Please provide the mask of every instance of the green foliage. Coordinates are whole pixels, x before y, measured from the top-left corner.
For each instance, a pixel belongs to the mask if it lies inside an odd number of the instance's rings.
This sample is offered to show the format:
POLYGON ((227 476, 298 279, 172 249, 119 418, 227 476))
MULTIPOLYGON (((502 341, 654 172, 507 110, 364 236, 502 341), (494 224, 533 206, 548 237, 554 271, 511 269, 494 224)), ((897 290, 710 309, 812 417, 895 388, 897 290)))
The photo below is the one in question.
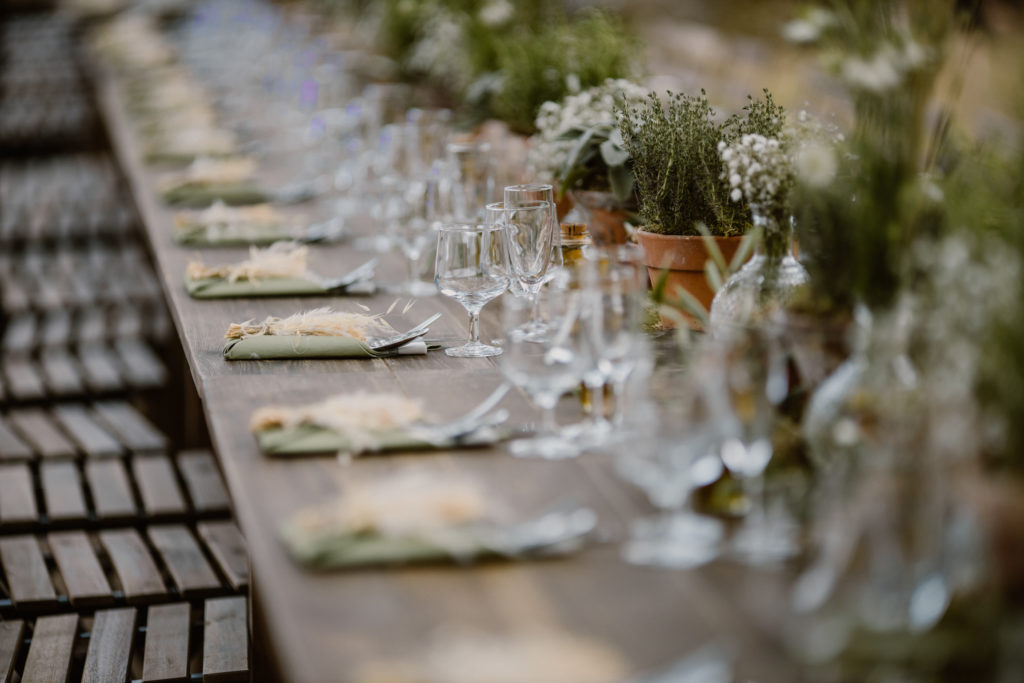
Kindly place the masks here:
POLYGON ((584 89, 599 85, 609 78, 626 78, 630 76, 636 52, 636 44, 620 19, 608 13, 593 11, 576 20, 566 19, 549 22, 537 31, 528 33, 510 32, 500 36, 495 46, 496 52, 495 72, 501 77, 490 97, 489 110, 494 117, 504 121, 516 132, 527 134, 535 133, 535 120, 542 104, 547 101, 558 101, 574 89, 584 89))
POLYGON ((625 149, 631 157, 642 219, 647 230, 672 235, 699 235, 698 225, 706 225, 716 237, 743 234, 751 223, 749 208, 730 201, 728 181, 722 175, 723 166, 718 147, 720 142, 728 143, 743 134, 756 133, 769 137, 779 137, 784 123, 784 112, 765 89, 763 101, 751 98, 741 112, 720 123, 715 120, 714 113, 703 90, 699 96, 669 93, 665 103, 653 93, 644 106, 627 109, 620 115, 620 129, 625 149))

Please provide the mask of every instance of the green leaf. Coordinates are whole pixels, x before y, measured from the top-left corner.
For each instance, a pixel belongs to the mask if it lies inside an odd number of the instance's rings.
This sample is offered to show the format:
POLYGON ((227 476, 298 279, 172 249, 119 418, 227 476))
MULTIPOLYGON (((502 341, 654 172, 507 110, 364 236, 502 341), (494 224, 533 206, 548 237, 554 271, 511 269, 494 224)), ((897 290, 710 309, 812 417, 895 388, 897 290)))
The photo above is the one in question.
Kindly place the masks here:
POLYGON ((586 148, 594 134, 593 130, 589 129, 582 135, 573 147, 567 158, 566 166, 570 167, 578 165, 580 157, 582 157, 586 148))
POLYGON ((629 154, 624 150, 609 139, 602 142, 599 147, 602 158, 607 166, 612 167, 619 167, 624 165, 629 159, 629 154))
POLYGON ((624 165, 608 167, 608 179, 611 190, 616 199, 620 202, 626 202, 632 197, 634 182, 632 171, 624 165))
POLYGON ((739 270, 750 255, 762 236, 760 227, 756 227, 744 235, 738 248, 729 266, 729 275, 739 270))
POLYGON ((677 285, 675 289, 675 294, 677 298, 677 306, 697 319, 702 326, 706 329, 710 326, 710 320, 708 312, 704 307, 699 300, 681 286, 677 285))
POLYGON ((716 292, 723 286, 723 277, 721 272, 712 260, 709 260, 705 262, 704 272, 705 270, 705 277, 709 285, 714 292, 716 292))
POLYGON ((715 239, 712 235, 710 231, 704 223, 697 223, 696 227, 703 237, 706 248, 711 258, 718 268, 720 272, 728 272, 728 265, 715 239))

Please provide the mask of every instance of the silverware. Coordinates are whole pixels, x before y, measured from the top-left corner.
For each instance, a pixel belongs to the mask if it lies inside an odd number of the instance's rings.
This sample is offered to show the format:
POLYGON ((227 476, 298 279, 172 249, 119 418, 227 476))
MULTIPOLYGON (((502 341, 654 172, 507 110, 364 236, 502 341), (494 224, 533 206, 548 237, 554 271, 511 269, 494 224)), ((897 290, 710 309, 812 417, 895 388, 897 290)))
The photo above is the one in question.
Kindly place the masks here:
POLYGON ((344 225, 341 219, 335 217, 323 222, 311 225, 306 229, 305 234, 301 237, 301 241, 307 243, 330 242, 339 241, 344 234, 344 225))
POLYGON ((322 285, 326 291, 331 291, 342 290, 358 282, 371 278, 379 259, 375 257, 357 267, 348 273, 338 278, 323 282, 322 285))
POLYGON ((551 511, 538 518, 508 527, 495 528, 489 540, 493 550, 513 557, 529 554, 544 554, 573 552, 581 547, 588 536, 596 529, 597 515, 591 508, 580 508, 570 511, 551 511))
POLYGON ((401 346, 413 340, 425 335, 429 330, 429 325, 441 317, 442 313, 436 313, 418 325, 407 331, 391 337, 383 339, 371 339, 368 345, 370 349, 378 352, 390 350, 401 346))

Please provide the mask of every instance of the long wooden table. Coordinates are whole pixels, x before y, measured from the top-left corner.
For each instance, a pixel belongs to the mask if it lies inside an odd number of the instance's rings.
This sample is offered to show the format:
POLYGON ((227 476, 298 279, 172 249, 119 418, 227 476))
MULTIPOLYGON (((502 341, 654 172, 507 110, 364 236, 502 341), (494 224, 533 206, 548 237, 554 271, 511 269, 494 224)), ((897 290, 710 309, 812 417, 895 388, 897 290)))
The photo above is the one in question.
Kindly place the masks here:
MULTIPOLYGON (((198 252, 176 245, 171 238, 172 212, 161 205, 154 190, 158 172, 143 166, 122 95, 114 80, 98 75, 100 101, 118 158, 130 182, 232 499, 239 524, 248 541, 256 606, 252 617, 270 645, 278 674, 258 663, 255 680, 348 681, 365 662, 405 657, 426 647, 439 626, 474 627, 498 634, 559 629, 601 641, 622 653, 636 674, 656 671, 704 644, 715 640, 736 644, 740 680, 791 681, 797 677, 780 644, 779 618, 785 606, 785 578, 721 563, 696 571, 672 571, 631 566, 620 559, 620 544, 632 519, 653 512, 641 494, 615 476, 610 455, 586 455, 570 461, 544 462, 510 458, 502 447, 469 451, 365 457, 343 467, 333 457, 275 460, 262 455, 248 428, 251 413, 260 406, 318 400, 333 393, 362 389, 393 390, 421 398, 438 418, 454 417, 479 401, 502 381, 494 359, 450 359, 442 353, 382 360, 226 362, 220 353, 228 323, 327 305, 355 311, 354 300, 382 313, 396 296, 196 301, 185 293, 182 277, 187 263, 198 252), (311 573, 290 561, 276 534, 281 520, 298 508, 330 499, 363 479, 415 468, 438 473, 459 472, 477 478, 512 514, 526 519, 566 502, 589 506, 598 513, 604 539, 573 558, 537 562, 311 573)), ((403 319, 414 324, 437 310, 445 313, 430 335, 466 335, 465 313, 457 303, 439 296, 418 301, 403 319)), ((310 266, 324 274, 340 273, 368 258, 348 244, 313 246, 310 266)), ((535 412, 519 394, 505 400, 514 422, 534 420, 535 412)), ((244 257, 244 249, 215 249, 201 254, 207 262, 228 262, 244 257)), ((400 280, 401 261, 385 258, 379 271, 382 279, 400 280)), ((499 333, 493 316, 483 318, 483 337, 489 338, 499 333)), ((401 328, 404 298, 389 319, 401 328)))

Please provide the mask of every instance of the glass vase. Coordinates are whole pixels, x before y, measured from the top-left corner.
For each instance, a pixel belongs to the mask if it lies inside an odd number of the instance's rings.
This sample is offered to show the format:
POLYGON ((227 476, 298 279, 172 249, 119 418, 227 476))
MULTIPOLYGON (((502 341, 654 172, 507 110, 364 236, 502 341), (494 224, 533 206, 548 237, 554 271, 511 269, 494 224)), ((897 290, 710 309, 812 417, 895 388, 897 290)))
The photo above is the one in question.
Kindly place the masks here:
POLYGON ((781 310, 809 279, 807 272, 792 254, 792 226, 787 217, 761 210, 755 206, 751 206, 754 227, 761 230, 762 238, 752 258, 735 273, 729 277, 713 299, 710 315, 712 329, 732 325, 747 325, 766 320, 776 311, 781 310))

